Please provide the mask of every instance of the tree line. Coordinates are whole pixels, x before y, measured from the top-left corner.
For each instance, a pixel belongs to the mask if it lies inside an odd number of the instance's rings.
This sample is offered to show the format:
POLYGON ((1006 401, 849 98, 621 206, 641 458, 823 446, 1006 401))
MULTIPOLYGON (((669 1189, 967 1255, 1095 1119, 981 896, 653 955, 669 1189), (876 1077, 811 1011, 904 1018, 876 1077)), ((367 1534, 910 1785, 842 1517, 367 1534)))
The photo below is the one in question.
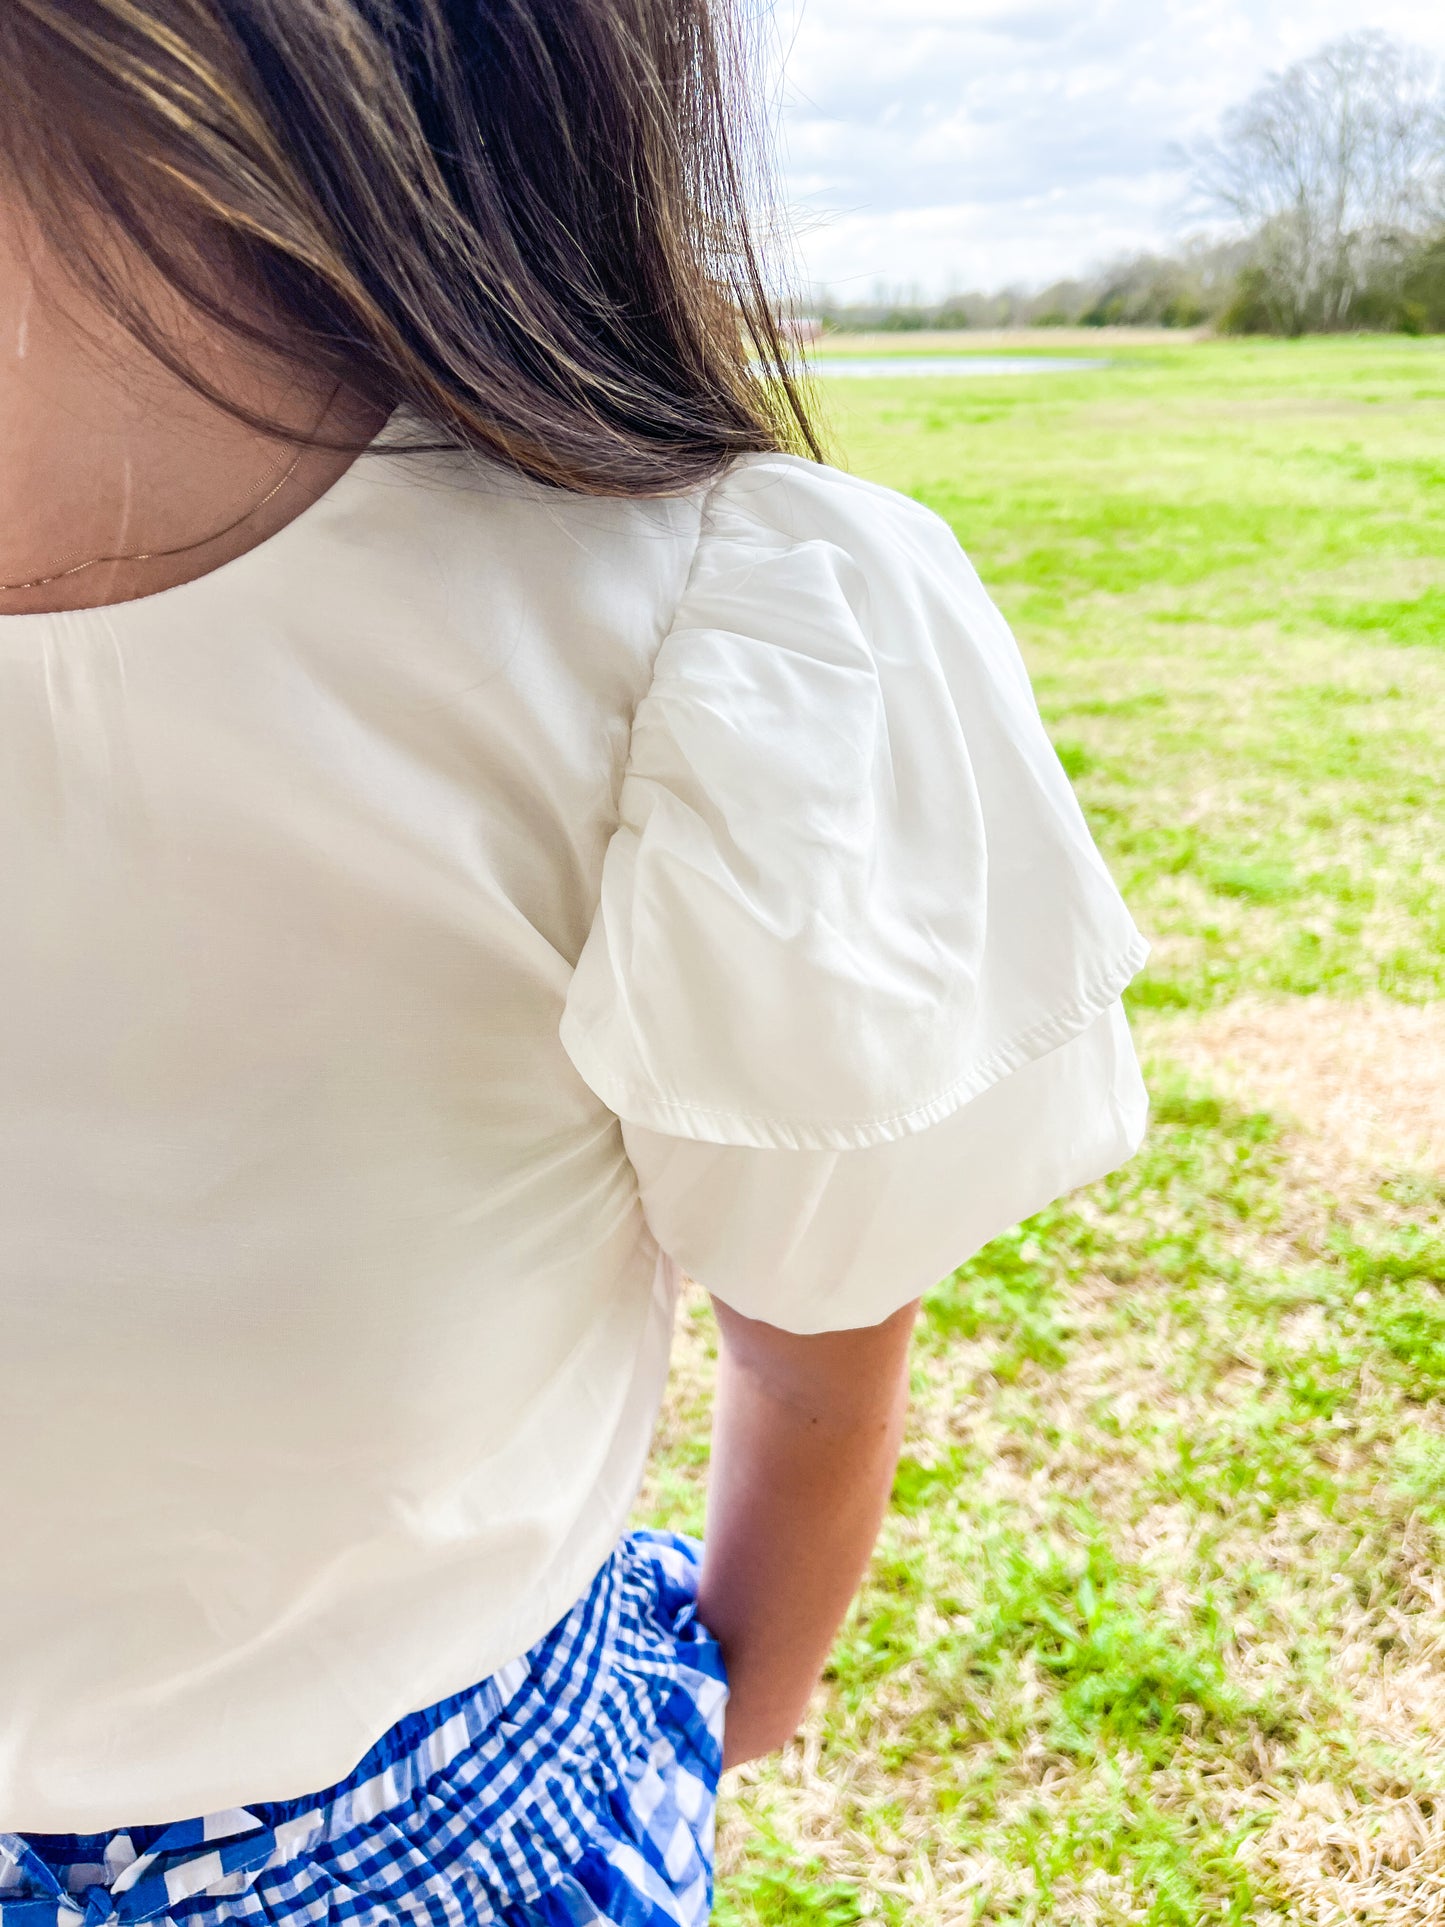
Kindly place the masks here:
POLYGON ((1445 333, 1445 84, 1439 66, 1418 50, 1373 29, 1337 40, 1268 80, 1224 118, 1216 135, 1175 157, 1189 172, 1193 208, 1213 224, 1210 232, 1169 254, 1142 253, 1039 290, 957 293, 935 303, 884 299, 842 306, 822 299, 816 309, 825 325, 889 329, 1071 325, 1147 325, 1286 335, 1355 329, 1445 333))

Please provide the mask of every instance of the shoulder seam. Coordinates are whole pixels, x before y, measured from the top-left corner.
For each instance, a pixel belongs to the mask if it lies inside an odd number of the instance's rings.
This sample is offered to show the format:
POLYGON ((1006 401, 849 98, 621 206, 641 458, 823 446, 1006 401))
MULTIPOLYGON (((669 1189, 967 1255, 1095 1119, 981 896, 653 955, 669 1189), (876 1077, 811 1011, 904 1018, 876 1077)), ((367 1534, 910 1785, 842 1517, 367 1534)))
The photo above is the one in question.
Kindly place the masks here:
POLYGON ((650 667, 655 676, 657 656, 677 627, 681 612, 695 581, 699 561, 708 528, 715 496, 736 465, 734 460, 721 469, 709 481, 700 501, 697 528, 683 581, 665 623, 661 629, 650 667))

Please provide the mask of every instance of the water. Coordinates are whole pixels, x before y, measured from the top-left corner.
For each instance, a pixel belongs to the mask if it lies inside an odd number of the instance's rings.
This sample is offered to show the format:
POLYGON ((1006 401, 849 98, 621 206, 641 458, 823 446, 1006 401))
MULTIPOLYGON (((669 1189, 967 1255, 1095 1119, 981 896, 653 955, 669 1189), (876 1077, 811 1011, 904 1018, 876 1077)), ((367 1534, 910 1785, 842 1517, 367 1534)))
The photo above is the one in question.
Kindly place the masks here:
POLYGON ((1013 375, 1042 375, 1100 369, 1111 365, 1106 358, 975 354, 967 356, 899 356, 856 358, 821 356, 809 363, 810 371, 821 378, 947 378, 1013 375))

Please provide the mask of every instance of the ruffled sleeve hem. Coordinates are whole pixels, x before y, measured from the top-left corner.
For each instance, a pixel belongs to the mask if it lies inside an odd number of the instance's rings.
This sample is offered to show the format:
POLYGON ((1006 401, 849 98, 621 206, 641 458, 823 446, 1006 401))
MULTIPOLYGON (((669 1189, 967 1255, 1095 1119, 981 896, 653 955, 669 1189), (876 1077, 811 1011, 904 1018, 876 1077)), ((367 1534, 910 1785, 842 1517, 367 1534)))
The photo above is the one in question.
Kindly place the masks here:
POLYGON ((943 1122, 998 1083, 1076 1038, 1117 1000, 1148 959, 1149 943, 1136 932, 1126 947, 1074 1001, 1011 1038, 947 1086, 899 1112, 848 1119, 822 1119, 741 1114, 668 1097, 653 1089, 633 1088, 614 1076, 612 1064, 574 1032, 564 1037, 570 1059, 586 1083, 620 1119, 659 1133, 701 1143, 779 1150, 854 1150, 894 1142, 943 1122))

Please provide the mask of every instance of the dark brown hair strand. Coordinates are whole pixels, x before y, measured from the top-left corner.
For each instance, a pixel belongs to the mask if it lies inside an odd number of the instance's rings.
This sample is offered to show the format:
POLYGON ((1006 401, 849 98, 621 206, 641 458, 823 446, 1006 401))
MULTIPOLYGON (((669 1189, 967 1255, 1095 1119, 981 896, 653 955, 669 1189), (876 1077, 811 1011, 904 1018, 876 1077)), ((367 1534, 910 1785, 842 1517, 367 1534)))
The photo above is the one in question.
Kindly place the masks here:
POLYGON ((715 0, 9 0, 0 19, 0 156, 66 267, 164 364, 239 416, 276 430, 206 384, 125 271, 127 256, 156 270, 189 310, 388 411, 405 405, 446 444, 478 449, 548 484, 600 494, 654 495, 692 486, 744 451, 821 451, 751 224, 767 178, 746 85, 743 26, 715 0))

